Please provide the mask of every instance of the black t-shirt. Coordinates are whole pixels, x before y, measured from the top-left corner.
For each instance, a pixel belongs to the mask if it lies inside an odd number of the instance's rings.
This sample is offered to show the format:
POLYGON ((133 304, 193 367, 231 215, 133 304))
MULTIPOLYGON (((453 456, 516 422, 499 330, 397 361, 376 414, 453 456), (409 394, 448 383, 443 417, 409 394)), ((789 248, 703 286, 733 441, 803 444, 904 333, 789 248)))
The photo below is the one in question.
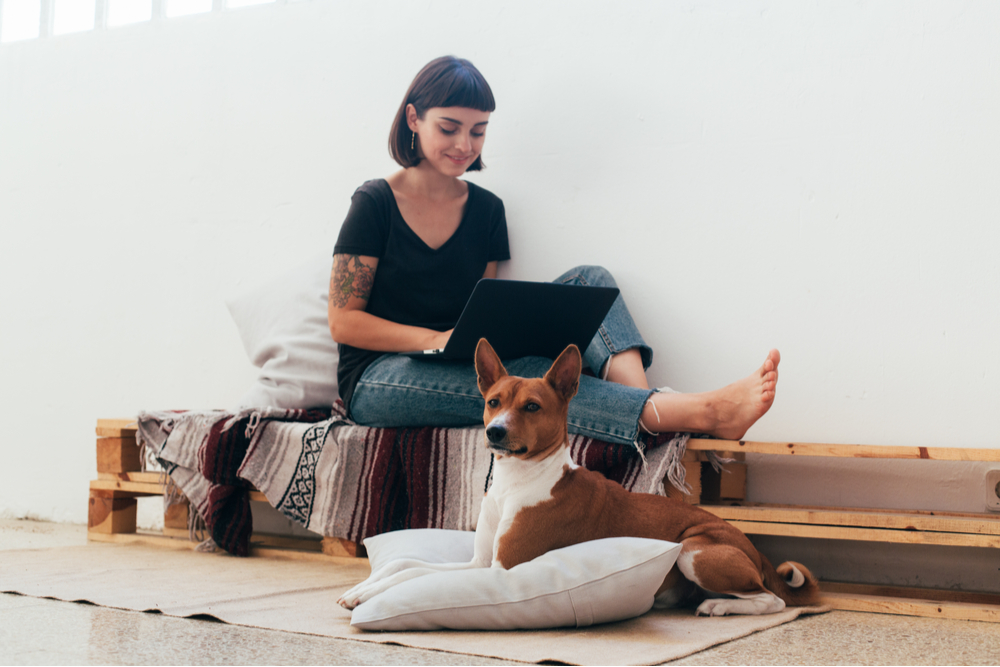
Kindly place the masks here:
MULTIPOLYGON (((388 182, 382 178, 366 182, 354 192, 350 209, 340 231, 333 253, 378 257, 379 261, 366 312, 393 322, 444 331, 454 327, 473 289, 486 270, 487 262, 510 259, 503 202, 491 192, 468 182, 468 196, 459 227, 439 249, 431 249, 404 221, 388 182)), ((338 382, 341 398, 349 408, 355 385, 366 368, 383 353, 339 344, 338 382)))

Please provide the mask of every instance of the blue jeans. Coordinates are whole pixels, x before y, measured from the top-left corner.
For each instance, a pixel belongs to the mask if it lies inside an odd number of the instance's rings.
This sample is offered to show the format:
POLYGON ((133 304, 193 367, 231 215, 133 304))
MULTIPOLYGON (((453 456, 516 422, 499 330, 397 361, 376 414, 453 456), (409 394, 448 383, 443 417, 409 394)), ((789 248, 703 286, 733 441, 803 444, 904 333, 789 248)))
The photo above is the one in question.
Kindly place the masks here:
MULTIPOLYGON (((371 364, 362 375, 356 387, 350 407, 351 416, 360 424, 379 427, 432 426, 453 427, 483 424, 484 401, 477 385, 477 377, 473 363, 423 360, 387 353, 371 364)), ((569 406, 569 431, 609 442, 633 444, 638 436, 638 419, 653 390, 634 388, 585 375, 581 379, 578 393, 569 406)), ((583 355, 584 363, 598 376, 611 355, 631 349, 639 349, 645 369, 652 363, 652 351, 640 335, 620 294, 583 355)), ((605 269, 595 266, 580 266, 562 275, 554 282, 603 286, 616 286, 614 279, 605 269)), ((504 362, 509 374, 525 377, 543 377, 553 360, 540 357, 526 357, 504 362)))

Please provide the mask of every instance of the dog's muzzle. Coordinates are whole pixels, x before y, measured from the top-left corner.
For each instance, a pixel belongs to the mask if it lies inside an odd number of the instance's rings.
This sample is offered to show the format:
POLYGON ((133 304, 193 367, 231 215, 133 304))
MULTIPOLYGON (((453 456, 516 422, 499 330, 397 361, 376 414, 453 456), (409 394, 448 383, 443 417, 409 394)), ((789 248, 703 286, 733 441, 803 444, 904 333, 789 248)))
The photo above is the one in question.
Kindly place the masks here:
POLYGON ((512 448, 511 444, 508 440, 508 431, 506 427, 500 424, 493 423, 486 427, 486 433, 488 448, 499 454, 512 455, 522 454, 528 451, 527 447, 512 448))
POLYGON ((486 435, 489 441, 494 444, 500 444, 507 438, 507 430, 503 425, 491 424, 486 429, 486 435))

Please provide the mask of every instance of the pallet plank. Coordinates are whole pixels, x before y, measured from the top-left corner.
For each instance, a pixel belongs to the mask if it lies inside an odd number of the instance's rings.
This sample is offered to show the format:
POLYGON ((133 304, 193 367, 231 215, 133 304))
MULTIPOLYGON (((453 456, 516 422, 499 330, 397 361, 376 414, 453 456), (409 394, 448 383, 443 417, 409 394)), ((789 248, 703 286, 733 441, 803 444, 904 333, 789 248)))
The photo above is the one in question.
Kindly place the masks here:
POLYGON ((181 502, 174 503, 164 507, 164 531, 171 529, 188 530, 190 514, 190 503, 185 499, 181 502))
POLYGON ((323 537, 321 549, 323 553, 330 556, 347 557, 366 557, 367 554, 364 546, 354 542, 345 539, 332 537, 323 537))
POLYGON ((137 510, 137 501, 132 498, 109 497, 105 493, 92 493, 89 499, 88 516, 88 533, 105 534, 132 533, 136 532, 137 510))
POLYGON ((109 437, 126 438, 130 437, 134 438, 137 431, 137 425, 135 417, 130 419, 98 419, 95 432, 97 436, 104 437, 109 437))
POLYGON ((888 512, 877 510, 824 508, 820 509, 769 506, 765 505, 748 506, 700 505, 703 509, 723 519, 773 523, 816 525, 918 531, 988 535, 1000 535, 1000 516, 982 515, 957 515, 922 513, 888 512))
MULTIPOLYGON (((164 495, 166 488, 165 474, 161 472, 127 472, 125 473, 99 473, 97 480, 91 481, 90 488, 94 490, 100 490, 117 491, 134 494, 138 496, 147 496, 164 495)), ((251 501, 268 502, 264 494, 254 489, 249 489, 249 497, 251 501)))
POLYGON ((668 482, 664 482, 667 496, 681 501, 686 503, 695 505, 700 502, 702 491, 702 484, 701 480, 702 464, 697 459, 692 457, 693 460, 684 459, 683 464, 686 474, 685 481, 692 491, 688 494, 681 491, 668 482))
POLYGON ((716 471, 710 463, 702 463, 701 478, 702 488, 701 499, 702 503, 717 501, 738 501, 746 498, 747 467, 745 463, 735 461, 725 465, 722 471, 716 471))
MULTIPOLYGON (((122 544, 140 544, 150 546, 180 550, 194 550, 199 544, 189 540, 185 537, 170 537, 156 533, 144 531, 139 531, 129 534, 108 534, 88 532, 88 540, 96 542, 122 544)), ((308 560, 321 561, 351 565, 364 561, 364 558, 351 558, 325 554, 321 551, 300 551, 284 548, 251 545, 250 553, 251 557, 263 557, 290 560, 308 560)), ((220 551, 213 553, 206 553, 205 556, 221 555, 230 556, 224 552, 220 551)))
POLYGON ((98 473, 98 479, 104 481, 116 481, 139 482, 151 484, 160 484, 165 486, 166 476, 165 472, 155 471, 146 472, 136 471, 115 473, 107 472, 98 473))
POLYGON ((946 589, 937 589, 910 587, 903 587, 874 584, 862 584, 834 581, 821 581, 821 588, 824 592, 881 597, 916 599, 941 602, 955 602, 995 606, 1000 607, 1000 594, 946 589))
POLYGON ((96 490, 121 492, 123 494, 131 494, 136 497, 143 496, 154 496, 163 495, 165 487, 163 483, 139 482, 129 481, 117 479, 98 479, 90 482, 90 488, 92 491, 96 490))
POLYGON ((1000 462, 1000 449, 986 449, 930 447, 857 445, 776 442, 734 441, 693 438, 688 441, 687 449, 694 451, 736 452, 751 453, 831 457, 905 459, 982 462, 1000 462))
POLYGON ((747 534, 861 541, 935 545, 942 546, 965 546, 991 548, 1000 548, 1000 536, 920 531, 910 531, 889 529, 774 523, 732 520, 728 522, 747 534))
POLYGON ((99 473, 117 473, 129 471, 139 471, 141 467, 138 447, 134 438, 110 437, 98 437, 96 443, 96 451, 97 469, 99 473))
MULTIPOLYGON (((908 597, 895 597, 839 592, 823 592, 823 601, 835 609, 843 611, 858 611, 873 614, 894 614, 902 616, 922 616, 930 618, 944 618, 961 621, 984 621, 990 623, 1000 623, 1000 605, 925 599, 919 599, 908 597)), ((927 592, 932 595, 932 591, 927 592)))

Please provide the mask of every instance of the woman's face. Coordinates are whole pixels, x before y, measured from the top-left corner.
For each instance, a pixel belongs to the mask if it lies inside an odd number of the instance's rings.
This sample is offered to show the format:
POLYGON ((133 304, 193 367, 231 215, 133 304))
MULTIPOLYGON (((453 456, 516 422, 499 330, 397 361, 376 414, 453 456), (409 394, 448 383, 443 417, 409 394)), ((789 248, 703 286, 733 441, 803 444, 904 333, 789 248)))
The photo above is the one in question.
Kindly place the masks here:
POLYGON ((431 108, 425 112, 423 119, 419 118, 413 105, 407 105, 407 119, 410 130, 416 133, 419 153, 429 166, 446 175, 456 177, 462 175, 475 161, 481 153, 490 112, 461 107, 431 108))

